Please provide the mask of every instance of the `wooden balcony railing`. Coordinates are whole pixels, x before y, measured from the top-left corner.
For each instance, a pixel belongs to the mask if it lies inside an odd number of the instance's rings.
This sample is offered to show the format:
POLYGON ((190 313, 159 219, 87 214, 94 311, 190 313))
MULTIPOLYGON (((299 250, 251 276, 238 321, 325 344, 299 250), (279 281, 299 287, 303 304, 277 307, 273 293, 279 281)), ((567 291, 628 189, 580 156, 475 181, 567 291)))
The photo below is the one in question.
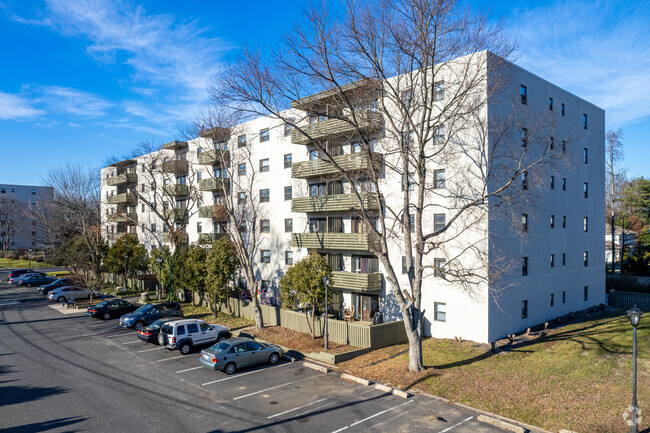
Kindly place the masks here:
POLYGON ((374 236, 368 233, 292 233, 292 247, 300 248, 319 249, 349 250, 356 251, 370 251, 375 242, 374 236))
MULTIPOLYGON (((292 212, 332 212, 339 211, 344 212, 361 208, 357 194, 340 194, 312 197, 300 197, 292 199, 291 208, 292 212)), ((364 208, 370 210, 374 210, 379 209, 379 203, 374 194, 368 193, 361 194, 364 208)))
POLYGON ((212 166, 217 165, 222 165, 226 164, 229 160, 230 154, 228 150, 213 149, 213 150, 205 151, 199 154, 199 164, 212 166))
POLYGON ((367 110, 356 112, 354 121, 351 115, 344 119, 330 118, 319 122, 306 125, 301 127, 302 131, 295 128, 291 131, 291 143, 297 144, 306 145, 314 141, 321 140, 325 138, 334 138, 347 135, 351 137, 360 131, 367 133, 381 129, 383 124, 383 118, 380 113, 367 110))
POLYGON ((120 194, 113 195, 107 197, 106 202, 109 204, 113 204, 134 203, 136 200, 136 196, 130 193, 122 193, 120 194))
POLYGON ((332 271, 332 287, 339 289, 345 289, 357 291, 370 291, 374 292, 382 290, 383 286, 383 274, 379 272, 375 273, 366 274, 341 271, 332 271))
POLYGON ((130 184, 137 183, 137 173, 123 173, 118 175, 110 177, 106 180, 106 186, 116 186, 130 184))
POLYGON ((167 185, 163 187, 163 194, 167 196, 186 196, 188 193, 188 187, 187 185, 177 184, 173 184, 171 185, 167 185))
MULTIPOLYGON (((306 179, 316 177, 339 174, 340 170, 336 167, 332 161, 321 159, 292 163, 292 178, 306 179)), ((377 169, 381 163, 381 154, 375 153, 370 157, 363 153, 355 153, 353 154, 346 154, 333 157, 333 161, 344 171, 367 171, 370 167, 370 163, 377 164, 377 169)))
POLYGON ((162 163, 162 172, 172 174, 186 174, 188 171, 188 162, 185 160, 169 160, 171 161, 166 161, 162 163))
POLYGON ((199 181, 199 189, 202 191, 227 191, 229 187, 229 179, 218 178, 209 178, 207 179, 203 179, 199 181))

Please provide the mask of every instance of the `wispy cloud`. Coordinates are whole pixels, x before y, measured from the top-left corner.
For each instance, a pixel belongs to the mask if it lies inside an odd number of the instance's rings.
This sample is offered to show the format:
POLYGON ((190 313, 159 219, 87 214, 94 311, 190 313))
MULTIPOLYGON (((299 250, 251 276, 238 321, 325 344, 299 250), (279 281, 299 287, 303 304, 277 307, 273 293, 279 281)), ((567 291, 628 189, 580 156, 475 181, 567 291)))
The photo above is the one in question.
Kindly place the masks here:
POLYGON ((509 20, 513 25, 509 28, 520 43, 521 57, 518 62, 524 67, 548 79, 552 82, 606 109, 608 127, 622 126, 650 118, 650 43, 650 26, 650 1, 632 2, 628 5, 617 2, 600 1, 588 4, 574 0, 548 3, 533 9, 519 10, 509 20))
POLYGON ((45 113, 41 110, 33 107, 31 102, 26 98, 19 95, 0 92, 0 120, 6 120, 11 119, 15 120, 24 119, 31 119, 45 113))
POLYGON ((52 86, 48 86, 41 89, 42 96, 41 97, 42 102, 49 107, 51 111, 61 113, 70 114, 81 117, 91 118, 104 116, 106 112, 113 104, 101 97, 90 93, 66 87, 52 86))

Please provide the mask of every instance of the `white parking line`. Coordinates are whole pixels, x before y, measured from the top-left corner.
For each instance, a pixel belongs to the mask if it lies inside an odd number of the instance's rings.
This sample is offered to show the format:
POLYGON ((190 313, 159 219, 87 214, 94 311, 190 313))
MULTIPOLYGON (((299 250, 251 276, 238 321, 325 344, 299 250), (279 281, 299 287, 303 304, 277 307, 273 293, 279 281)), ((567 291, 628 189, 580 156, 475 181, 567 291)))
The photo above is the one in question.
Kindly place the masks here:
POLYGON ((310 408, 309 410, 302 412, 298 414, 293 415, 294 418, 296 418, 317 410, 319 410, 332 405, 335 402, 331 402, 323 405, 317 406, 318 407, 310 408))
POLYGON ((440 433, 444 433, 448 432, 473 418, 473 416, 471 416, 460 422, 448 428, 441 431, 440 433))
POLYGON ((201 366, 197 366, 199 367, 195 367, 182 370, 176 371, 177 374, 198 369, 205 368, 201 366))
POLYGON ((114 338, 122 336, 131 336, 134 334, 128 333, 122 333, 118 334, 113 334, 105 337, 108 338, 114 338))
POLYGON ((272 366, 274 367, 269 367, 265 369, 262 369, 245 373, 243 373, 231 376, 221 379, 201 384, 203 385, 201 386, 206 386, 212 384, 238 378, 246 375, 258 373, 264 371, 266 371, 271 368, 275 368, 279 367, 288 366, 292 365, 292 363, 287 363, 287 364, 272 366))
POLYGON ((170 358, 163 359, 155 361, 152 362, 154 363, 164 362, 166 361, 183 358, 188 358, 184 355, 180 355, 182 356, 178 356, 170 358))
POLYGON ((141 350, 136 353, 139 353, 147 352, 151 351, 165 349, 164 347, 156 347, 156 348, 141 350))
POLYGON ((132 344, 137 343, 142 341, 140 340, 137 340, 133 341, 126 342, 120 343, 124 345, 128 344, 132 344))
POLYGON ((269 419, 286 414, 312 405, 326 400, 329 398, 324 398, 319 400, 297 407, 293 409, 287 410, 283 412, 272 415, 267 417, 267 419, 269 419))
POLYGON ((91 328, 92 330, 97 331, 101 331, 115 329, 119 329, 119 327, 117 326, 111 326, 113 327, 97 328, 91 328))
POLYGON ((291 382, 290 382, 275 386, 258 391, 248 394, 233 398, 233 400, 237 400, 248 397, 267 391, 282 387, 296 382, 298 381, 293 381, 291 382))
POLYGON ((385 410, 377 413, 361 420, 351 424, 347 426, 334 431, 334 432, 331 433, 337 433, 345 430, 349 428, 357 425, 388 412, 410 403, 414 400, 410 400, 406 402, 385 410))

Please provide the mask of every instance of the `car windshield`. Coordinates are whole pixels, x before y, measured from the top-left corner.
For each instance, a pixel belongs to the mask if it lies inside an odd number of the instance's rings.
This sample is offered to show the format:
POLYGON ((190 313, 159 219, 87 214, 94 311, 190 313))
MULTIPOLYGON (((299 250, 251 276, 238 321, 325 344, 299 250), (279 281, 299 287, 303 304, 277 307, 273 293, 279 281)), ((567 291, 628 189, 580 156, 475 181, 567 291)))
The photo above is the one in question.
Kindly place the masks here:
POLYGON ((154 322, 147 327, 150 329, 155 330, 160 328, 165 322, 163 321, 156 321, 154 322))
POLYGON ((107 306, 109 302, 110 301, 103 301, 99 303, 96 306, 96 308, 102 308, 107 306))
POLYGON ((57 284, 61 284, 65 283, 66 280, 64 279, 58 279, 56 280, 51 283, 52 285, 57 284))
POLYGON ((153 308, 153 306, 149 304, 147 304, 135 310, 135 314, 144 314, 146 313, 153 308))
POLYGON ((230 344, 225 342, 221 342, 209 348, 212 350, 218 353, 221 353, 229 349, 230 348, 230 344))

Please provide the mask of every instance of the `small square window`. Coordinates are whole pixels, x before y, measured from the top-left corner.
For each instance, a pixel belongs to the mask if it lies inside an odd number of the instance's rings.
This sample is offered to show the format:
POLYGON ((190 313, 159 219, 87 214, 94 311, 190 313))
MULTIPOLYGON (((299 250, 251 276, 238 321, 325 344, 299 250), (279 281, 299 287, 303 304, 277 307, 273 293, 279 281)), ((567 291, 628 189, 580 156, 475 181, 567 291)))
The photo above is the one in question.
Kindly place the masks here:
POLYGON ((292 186, 285 186, 284 189, 284 200, 287 201, 292 199, 292 186))
POLYGON ((434 305, 434 319, 435 321, 446 322, 446 303, 441 303, 435 302, 434 305))
POLYGON ((583 112, 583 129, 588 129, 588 118, 587 114, 584 114, 583 112))
POLYGON ((265 202, 269 202, 270 200, 270 194, 269 189, 261 189, 260 192, 260 202, 264 203, 265 202))
POLYGON ((583 185, 583 192, 584 198, 588 198, 588 184, 586 181, 583 185))
POLYGON ((521 221, 522 226, 521 227, 521 231, 524 233, 528 232, 528 215, 526 214, 522 214, 521 221))
POLYGON ((445 170, 434 170, 434 188, 445 188, 445 170))
POLYGON ((259 165, 260 163, 260 172, 268 172, 270 168, 269 165, 269 160, 268 158, 266 159, 261 159, 259 165))
POLYGON ((246 164, 244 163, 238 165, 238 175, 243 176, 241 175, 246 175, 246 164))
POLYGON ((36 189, 32 189, 31 191, 31 195, 36 195, 36 189))
POLYGON ((238 147, 242 147, 246 146, 247 142, 247 136, 245 135, 240 135, 237 140, 238 146, 238 147))
POLYGON ((434 214, 434 232, 437 233, 444 229, 446 225, 446 218, 445 214, 434 214))
POLYGON ((554 215, 551 215, 550 218, 550 227, 553 228, 554 228, 555 223, 555 219, 554 215))
POLYGON ((435 277, 444 278, 445 275, 444 268, 446 264, 446 259, 442 258, 435 258, 434 261, 434 275, 435 277))
POLYGON ((292 164, 292 154, 285 154, 284 157, 284 168, 291 168, 292 164))
POLYGON ((289 251, 285 251, 285 265, 293 265, 293 252, 288 250, 289 251))
POLYGON ((197 222, 197 233, 202 233, 202 222, 197 222))
POLYGON ((527 300, 523 300, 522 303, 522 308, 521 313, 522 319, 526 319, 527 318, 528 308, 528 302, 527 300))
POLYGON ((261 263, 270 263, 271 254, 270 250, 261 250, 260 254, 261 258, 261 263))
POLYGON ((260 222, 260 232, 263 233, 270 233, 270 220, 268 219, 261 219, 260 222))
POLYGON ((293 222, 292 218, 290 218, 284 220, 285 233, 292 233, 293 231, 293 222))
POLYGON ((522 85, 520 85, 520 98, 521 104, 526 105, 527 103, 527 90, 526 86, 522 85))
POLYGON ((555 266, 555 258, 554 254, 551 254, 550 257, 550 266, 553 267, 555 266))
POLYGON ((553 111, 553 98, 549 97, 549 110, 552 111, 553 111))
POLYGON ((266 142, 270 140, 270 132, 269 128, 264 129, 260 130, 260 142, 266 142))
POLYGON ((444 125, 437 128, 434 132, 434 144, 443 144, 445 141, 445 127, 444 125))
POLYGON ((246 199, 246 193, 244 192, 240 192, 238 195, 238 204, 241 205, 245 203, 246 199))
POLYGON ((444 99, 444 95, 445 85, 444 81, 439 81, 434 83, 434 100, 438 101, 444 99))
POLYGON ((588 163, 588 150, 589 149, 585 148, 583 150, 583 163, 586 164, 588 163))
POLYGON ((584 251, 583 254, 583 263, 586 268, 588 265, 588 251, 584 251))
POLYGON ((285 123, 284 126, 284 135, 285 137, 291 135, 291 132, 293 128, 293 125, 288 123, 285 123))
POLYGON ((584 217, 583 220, 583 230, 584 232, 588 232, 588 217, 584 217))
MULTIPOLYGON (((402 274, 407 274, 408 272, 407 264, 407 260, 406 256, 402 256, 402 274)), ((414 259, 412 256, 411 261, 413 264, 414 259)))
POLYGON ((528 275, 528 257, 522 257, 522 276, 524 276, 528 275))

